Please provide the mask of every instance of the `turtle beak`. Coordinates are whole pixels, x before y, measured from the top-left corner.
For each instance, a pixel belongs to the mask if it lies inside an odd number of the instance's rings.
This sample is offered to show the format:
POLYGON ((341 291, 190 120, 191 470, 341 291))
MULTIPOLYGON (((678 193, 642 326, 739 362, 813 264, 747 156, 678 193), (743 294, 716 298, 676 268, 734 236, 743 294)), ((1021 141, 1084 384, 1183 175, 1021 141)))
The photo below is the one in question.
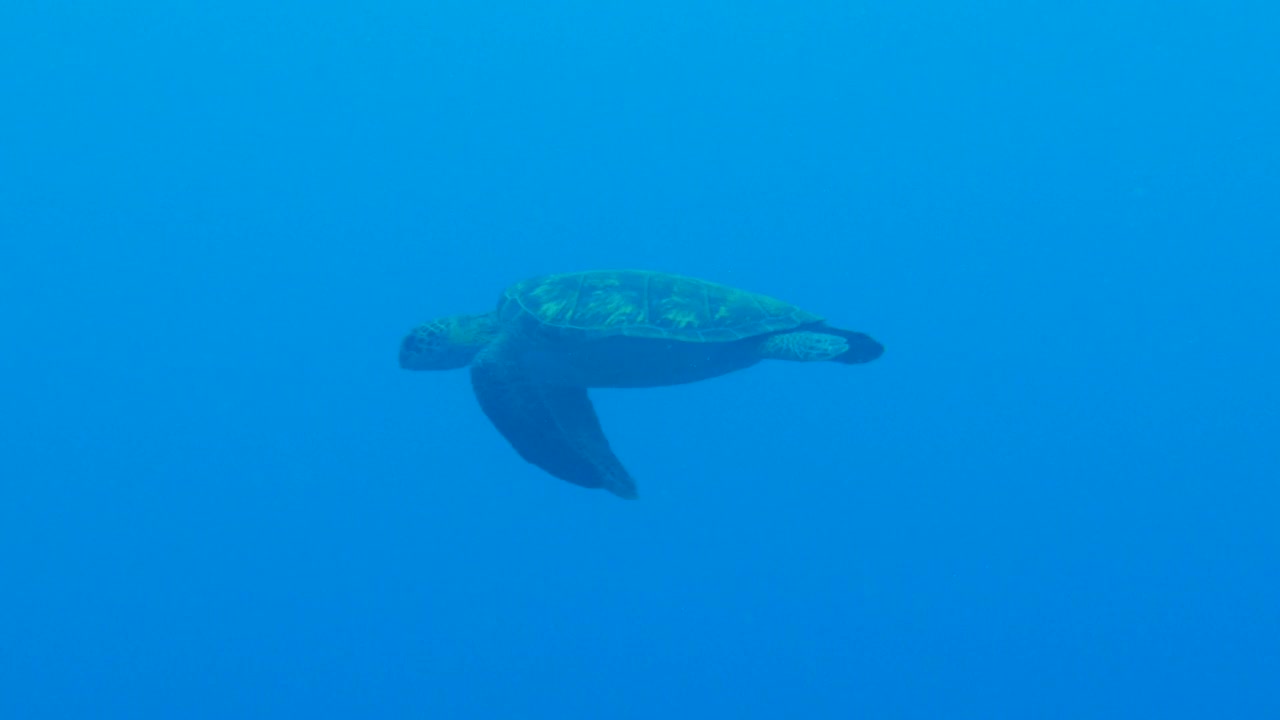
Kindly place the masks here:
POLYGON ((399 365, 402 369, 409 370, 416 370, 423 369, 421 366, 421 340, 415 332, 411 332, 402 340, 399 351, 399 365))

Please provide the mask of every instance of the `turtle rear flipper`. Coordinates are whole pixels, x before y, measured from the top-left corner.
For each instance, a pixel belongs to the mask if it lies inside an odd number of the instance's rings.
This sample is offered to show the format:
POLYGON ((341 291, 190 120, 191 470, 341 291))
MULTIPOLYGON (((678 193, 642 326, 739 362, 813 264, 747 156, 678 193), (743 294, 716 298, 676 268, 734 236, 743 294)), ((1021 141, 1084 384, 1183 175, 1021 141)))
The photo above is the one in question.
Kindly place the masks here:
POLYGON ((845 364, 860 364, 874 361, 884 353, 884 346, 867 334, 824 325, 823 325, 815 331, 827 334, 837 335, 845 340, 848 346, 848 350, 831 360, 845 364))
POLYGON ((518 364, 505 360, 500 346, 485 352, 470 368, 473 389, 484 413, 523 459, 560 479, 586 488, 603 488, 622 498, 635 499, 637 495, 634 481, 610 448, 585 389, 539 383, 530 379, 518 364))
POLYGON ((818 362, 832 360, 846 352, 849 348, 845 340, 837 335, 805 331, 794 331, 768 336, 761 345, 759 352, 763 358, 802 362, 818 362))
POLYGON ((872 361, 883 353, 883 346, 866 334, 825 326, 815 328, 775 334, 767 337, 759 348, 760 355, 767 359, 807 362, 833 361, 848 364, 858 364, 872 361))

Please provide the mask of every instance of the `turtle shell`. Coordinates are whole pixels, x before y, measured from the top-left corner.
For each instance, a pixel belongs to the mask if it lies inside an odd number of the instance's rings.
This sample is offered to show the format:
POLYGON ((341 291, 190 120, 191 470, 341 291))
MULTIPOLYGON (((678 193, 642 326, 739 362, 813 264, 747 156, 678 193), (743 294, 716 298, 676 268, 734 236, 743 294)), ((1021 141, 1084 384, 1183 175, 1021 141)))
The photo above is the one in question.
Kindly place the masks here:
POLYGON ((542 330, 558 331, 562 337, 588 339, 615 336, 676 340, 690 342, 726 342, 819 322, 823 319, 777 299, 702 280, 652 271, 620 270, 612 271, 592 271, 535 277, 512 285, 504 293, 497 310, 503 323, 532 322, 542 330))

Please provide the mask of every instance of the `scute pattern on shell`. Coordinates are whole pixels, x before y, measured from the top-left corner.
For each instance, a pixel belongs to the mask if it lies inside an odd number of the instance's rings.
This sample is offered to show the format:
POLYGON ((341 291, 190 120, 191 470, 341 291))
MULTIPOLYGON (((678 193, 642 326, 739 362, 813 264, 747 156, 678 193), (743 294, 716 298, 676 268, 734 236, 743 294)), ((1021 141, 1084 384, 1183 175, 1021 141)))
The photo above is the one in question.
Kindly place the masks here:
POLYGON ((704 342, 730 341, 818 322, 823 319, 777 299, 693 278, 648 271, 623 270, 571 273, 533 278, 508 287, 498 309, 505 322, 519 319, 532 320, 549 329, 559 329, 569 336, 591 337, 622 336, 704 342))

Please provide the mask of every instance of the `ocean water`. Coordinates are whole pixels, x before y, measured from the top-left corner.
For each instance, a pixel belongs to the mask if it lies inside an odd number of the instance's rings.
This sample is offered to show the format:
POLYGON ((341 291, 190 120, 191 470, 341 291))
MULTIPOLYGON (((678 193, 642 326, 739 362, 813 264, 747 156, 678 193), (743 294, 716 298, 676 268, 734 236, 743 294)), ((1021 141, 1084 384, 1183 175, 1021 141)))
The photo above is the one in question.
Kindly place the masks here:
POLYGON ((1280 392, 1280 249, 1280 11, 1271 3, 646 2, 100 3, 10 0, 0 10, 0 719, 147 718, 1280 718, 1280 392), (867 365, 769 363, 693 386, 592 392, 608 438, 641 487, 636 502, 560 482, 521 460, 481 414, 464 371, 412 374, 397 367, 398 342, 411 327, 437 316, 490 310, 507 284, 542 273, 625 267, 683 273, 779 297, 884 342, 885 356, 867 365))

